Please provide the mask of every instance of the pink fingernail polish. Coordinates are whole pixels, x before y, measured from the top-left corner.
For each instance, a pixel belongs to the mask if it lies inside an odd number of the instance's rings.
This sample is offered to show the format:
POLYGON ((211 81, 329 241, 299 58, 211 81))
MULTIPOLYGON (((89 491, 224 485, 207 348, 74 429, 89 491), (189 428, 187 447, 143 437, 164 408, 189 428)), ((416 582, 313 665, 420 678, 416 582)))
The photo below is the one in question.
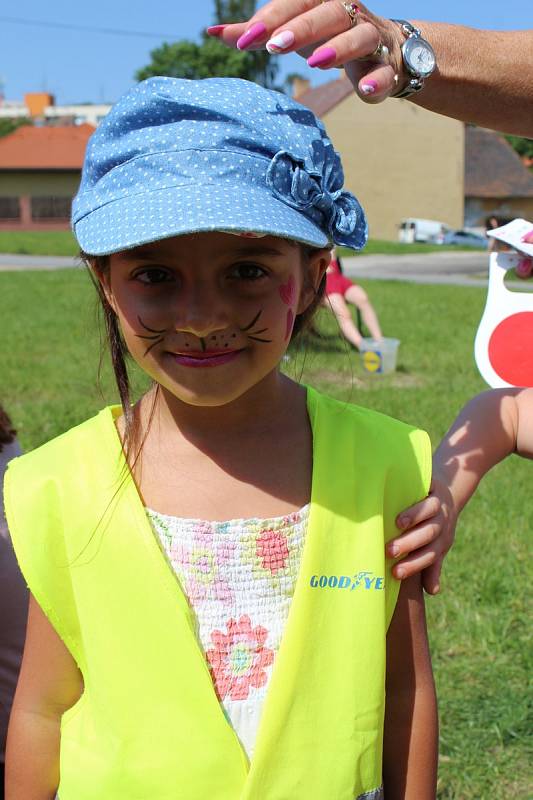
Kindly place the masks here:
POLYGON ((286 30, 288 31, 283 31, 270 39, 266 44, 266 48, 268 52, 273 54, 285 50, 293 44, 295 40, 294 32, 286 30))
POLYGON ((256 22, 237 40, 237 48, 240 50, 244 50, 263 36, 264 36, 267 30, 263 22, 256 22))
POLYGON ((315 67, 324 66, 332 62, 336 59, 337 55, 336 51, 330 47, 324 47, 315 52, 311 57, 307 59, 307 64, 311 67, 315 67))
POLYGON ((227 25, 219 24, 221 25, 216 25, 208 27, 206 30, 207 34, 211 36, 216 36, 220 34, 224 29, 227 25))
POLYGON ((521 259, 516 268, 516 272, 517 276, 523 279, 528 278, 531 276, 533 269, 533 258, 525 257, 521 259))
POLYGON ((360 88, 362 93, 366 95, 374 94, 378 87, 378 83, 372 79, 368 79, 365 83, 361 84, 360 88))
POLYGON ((393 545, 389 546, 389 553, 391 557, 396 557, 399 553, 400 549, 398 545, 393 545))

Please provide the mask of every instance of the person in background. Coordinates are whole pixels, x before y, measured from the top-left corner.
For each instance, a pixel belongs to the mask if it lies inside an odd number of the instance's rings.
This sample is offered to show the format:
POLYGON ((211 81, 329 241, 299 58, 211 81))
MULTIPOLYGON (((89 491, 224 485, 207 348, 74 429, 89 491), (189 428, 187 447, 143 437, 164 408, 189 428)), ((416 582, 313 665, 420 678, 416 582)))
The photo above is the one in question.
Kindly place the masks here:
POLYGON ((331 260, 326 273, 326 284, 324 305, 332 310, 338 322, 341 331, 346 340, 352 344, 355 348, 359 349, 363 337, 361 332, 355 323, 348 304, 355 306, 360 311, 362 319, 369 331, 372 338, 377 342, 383 339, 377 315, 365 291, 343 274, 341 261, 333 248, 331 252, 331 260))
MULTIPOLYGON (((487 235, 490 231, 499 227, 500 223, 497 217, 492 216, 486 219, 486 229, 487 235)), ((488 237, 488 253, 492 252, 496 250, 497 240, 492 237, 488 237)))
POLYGON ((533 30, 493 31, 428 21, 391 20, 375 14, 362 3, 314 0, 272 0, 257 10, 250 20, 242 23, 212 26, 207 33, 243 50, 267 48, 271 53, 284 54, 296 51, 305 57, 310 67, 328 69, 343 66, 359 97, 367 103, 378 103, 391 96, 402 97, 429 110, 461 120, 515 135, 533 137, 533 30), (417 38, 412 56, 407 55, 404 44, 413 37, 417 38))
MULTIPOLYGON (((18 676, 24 642, 28 604, 28 594, 25 582, 19 570, 9 537, 2 504, 0 501, 0 798, 4 798, 4 780, 5 748, 9 716, 18 676)), ((8 462, 20 454, 20 448, 16 439, 16 432, 5 410, 0 405, 0 488, 3 484, 3 478, 8 462)))

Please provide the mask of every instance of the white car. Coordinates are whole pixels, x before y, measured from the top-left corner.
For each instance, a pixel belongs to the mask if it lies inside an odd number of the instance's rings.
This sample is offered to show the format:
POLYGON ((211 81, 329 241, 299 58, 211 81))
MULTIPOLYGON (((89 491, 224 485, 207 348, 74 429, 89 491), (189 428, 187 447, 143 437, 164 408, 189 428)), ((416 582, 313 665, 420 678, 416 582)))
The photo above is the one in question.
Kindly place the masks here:
POLYGON ((447 224, 439 221, 419 218, 407 218, 402 220, 399 227, 398 238, 400 242, 408 244, 416 242, 431 242, 441 244, 445 234, 451 230, 447 224))

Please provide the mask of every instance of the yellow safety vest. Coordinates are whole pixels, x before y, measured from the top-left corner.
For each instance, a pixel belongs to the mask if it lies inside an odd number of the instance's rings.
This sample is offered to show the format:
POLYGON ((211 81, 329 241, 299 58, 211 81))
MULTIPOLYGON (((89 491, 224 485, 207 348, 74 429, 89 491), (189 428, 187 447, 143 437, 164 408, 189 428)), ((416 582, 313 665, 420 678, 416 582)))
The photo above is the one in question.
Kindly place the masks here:
POLYGON ((294 596, 264 706, 253 758, 250 764, 216 696, 188 602, 155 537, 135 485, 126 469, 114 420, 121 409, 109 409, 40 448, 10 463, 5 486, 6 512, 17 556, 31 591, 76 660, 83 675, 84 692, 80 700, 62 716, 59 796, 64 800, 376 800, 381 798, 386 635, 400 584, 391 577, 383 546, 395 533, 395 514, 427 494, 429 485, 431 456, 427 434, 372 411, 335 401, 308 388, 308 408, 313 434, 313 469, 310 519, 294 596))

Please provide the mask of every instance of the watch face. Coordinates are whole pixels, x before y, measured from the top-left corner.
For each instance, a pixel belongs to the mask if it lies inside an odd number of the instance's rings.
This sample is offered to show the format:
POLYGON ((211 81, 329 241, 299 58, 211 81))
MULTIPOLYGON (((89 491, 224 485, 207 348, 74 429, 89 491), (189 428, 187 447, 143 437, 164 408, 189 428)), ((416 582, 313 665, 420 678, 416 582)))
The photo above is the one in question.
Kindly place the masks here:
POLYGON ((405 63, 409 71, 416 76, 425 77, 429 76, 434 71, 436 64, 436 58, 433 50, 429 44, 423 39, 416 37, 411 37, 404 43, 403 50, 405 63))

